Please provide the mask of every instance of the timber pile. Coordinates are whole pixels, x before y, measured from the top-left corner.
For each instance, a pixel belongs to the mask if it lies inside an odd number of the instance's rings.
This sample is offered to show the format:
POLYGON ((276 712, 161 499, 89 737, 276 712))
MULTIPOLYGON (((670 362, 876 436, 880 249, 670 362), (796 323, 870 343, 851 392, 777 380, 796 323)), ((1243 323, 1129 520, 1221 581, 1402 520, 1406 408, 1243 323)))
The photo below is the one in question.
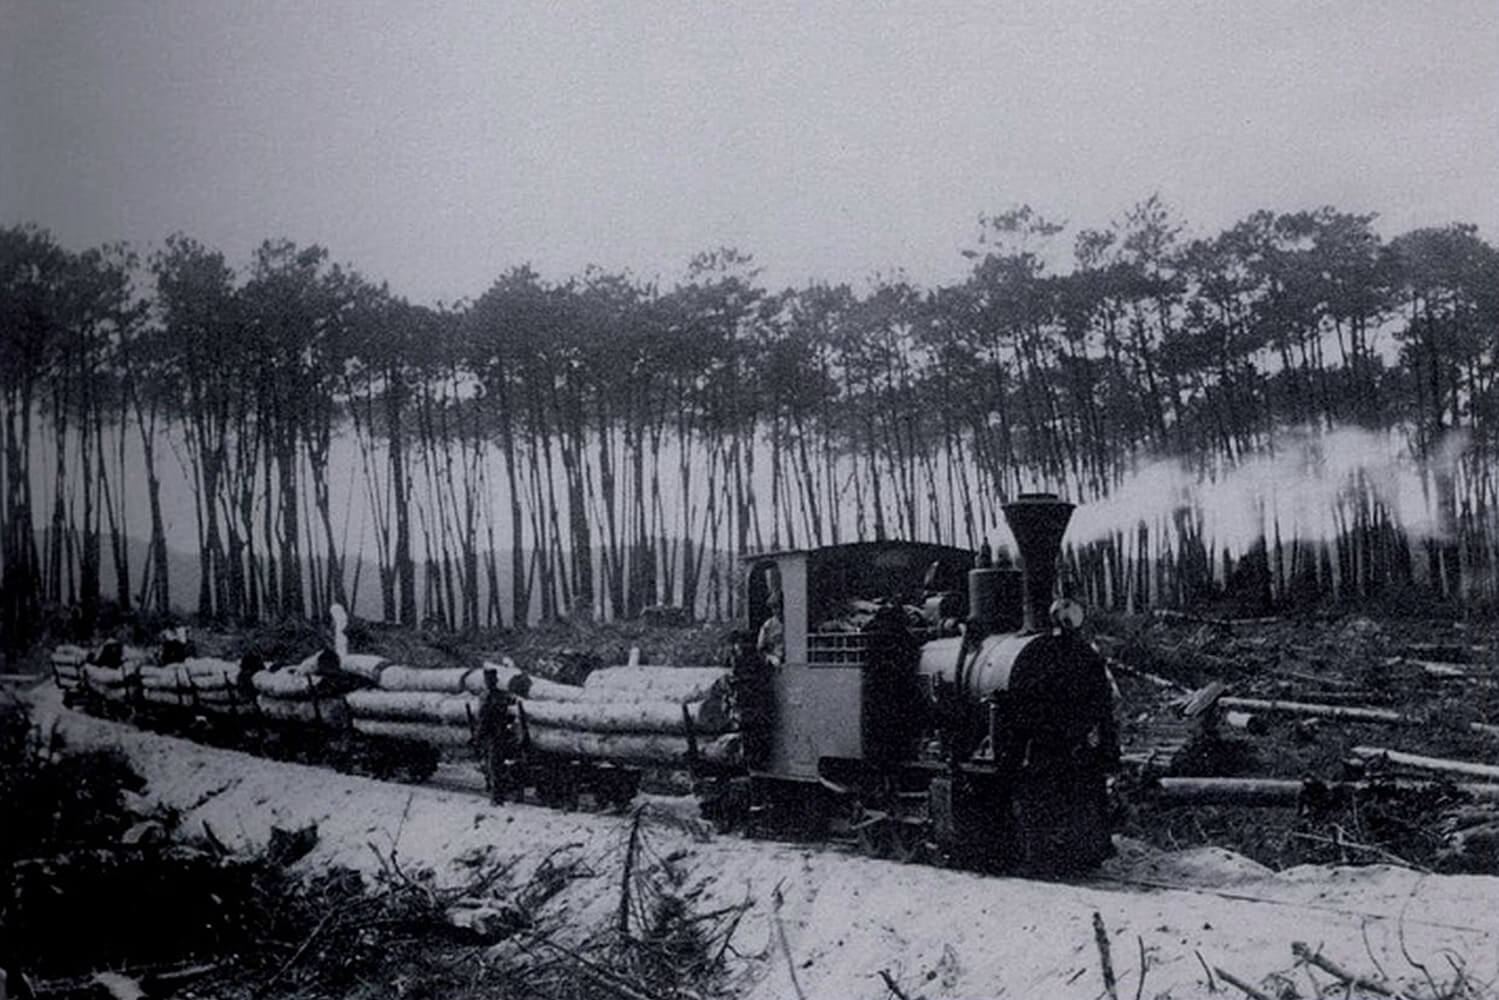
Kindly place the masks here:
POLYGON ((60 689, 66 692, 82 686, 83 674, 82 668, 88 656, 87 651, 80 646, 68 644, 56 647, 51 654, 50 661, 55 682, 60 689))
POLYGON ((635 665, 603 668, 590 673, 583 683, 583 699, 590 702, 653 701, 693 702, 712 697, 726 697, 731 673, 727 668, 709 667, 682 667, 635 665))
POLYGON ((696 762, 727 766, 738 761, 741 751, 739 736, 735 731, 729 670, 723 668, 631 665, 601 668, 589 674, 577 696, 568 693, 566 701, 546 697, 563 685, 550 685, 538 689, 536 683, 522 704, 531 745, 541 751, 568 756, 591 757, 644 766, 690 767, 696 762))
POLYGON ((353 729, 366 735, 422 743, 443 747, 461 747, 470 745, 484 687, 483 669, 491 668, 497 671, 500 688, 505 689, 524 674, 507 660, 477 668, 421 668, 386 662, 366 672, 378 684, 376 688, 348 692, 344 699, 353 729))
POLYGON ((106 667, 85 663, 80 668, 82 686, 91 693, 112 702, 127 702, 133 697, 140 683, 141 666, 137 664, 127 664, 120 667, 106 667))
MULTIPOLYGON (((76 644, 63 644, 54 648, 49 658, 55 682, 62 691, 69 691, 84 687, 88 684, 85 667, 92 666, 107 670, 124 671, 133 675, 139 668, 157 662, 151 651, 142 647, 126 645, 111 640, 92 652, 76 644)), ((123 676, 98 674, 99 681, 113 687, 122 682, 123 676)))
POLYGON ((338 673, 319 672, 321 653, 279 670, 260 670, 251 675, 250 684, 255 693, 256 708, 263 718, 279 722, 306 723, 340 726, 347 722, 348 712, 342 695, 351 683, 367 683, 365 678, 370 670, 377 670, 385 661, 377 657, 343 656, 340 660, 338 673))
POLYGON ((253 701, 239 685, 240 667, 234 662, 208 657, 198 657, 166 666, 144 666, 139 671, 142 699, 154 703, 226 714, 236 714, 247 710, 253 701))
POLYGON ((515 695, 532 749, 570 757, 588 757, 644 766, 686 767, 694 761, 724 766, 738 760, 740 748, 734 725, 729 670, 721 668, 626 665, 593 671, 582 686, 561 684, 529 675, 507 660, 473 669, 453 668, 423 669, 389 664, 379 672, 380 688, 350 692, 345 699, 355 729, 366 734, 456 747, 470 744, 481 704, 485 669, 495 669, 500 686, 515 695))

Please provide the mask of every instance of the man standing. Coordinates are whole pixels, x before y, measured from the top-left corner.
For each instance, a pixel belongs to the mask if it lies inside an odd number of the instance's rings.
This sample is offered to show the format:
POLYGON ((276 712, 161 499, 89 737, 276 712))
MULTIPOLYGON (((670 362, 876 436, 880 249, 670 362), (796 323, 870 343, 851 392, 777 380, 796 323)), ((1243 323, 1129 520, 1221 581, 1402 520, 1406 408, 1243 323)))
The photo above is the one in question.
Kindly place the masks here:
POLYGON ((487 667, 484 671, 485 690, 480 707, 476 736, 483 762, 486 781, 492 803, 503 804, 510 781, 508 762, 514 748, 514 743, 510 713, 511 698, 508 691, 499 688, 497 671, 487 667))
POLYGON ((784 658, 784 644, 783 599, 779 589, 774 589, 769 594, 767 602, 769 613, 758 632, 756 644, 757 649, 769 665, 778 666, 784 658))

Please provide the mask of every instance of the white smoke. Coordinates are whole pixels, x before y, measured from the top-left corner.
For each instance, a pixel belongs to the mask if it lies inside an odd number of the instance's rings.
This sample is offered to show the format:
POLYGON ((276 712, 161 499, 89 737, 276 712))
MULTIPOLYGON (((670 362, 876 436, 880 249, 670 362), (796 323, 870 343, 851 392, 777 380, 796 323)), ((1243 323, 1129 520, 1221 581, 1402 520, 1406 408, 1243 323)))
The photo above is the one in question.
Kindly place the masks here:
POLYGON ((1273 448, 1231 464, 1223 462, 1197 473, 1177 461, 1157 460, 1144 463, 1107 498, 1078 507, 1066 537, 1071 544, 1084 544, 1122 533, 1129 537, 1143 524, 1155 535, 1175 539, 1181 517, 1200 531, 1211 550, 1242 552, 1263 538, 1330 541, 1348 526, 1357 511, 1377 505, 1398 526, 1415 538, 1447 538, 1451 532, 1436 504, 1434 480, 1437 475, 1459 476, 1468 441, 1466 433, 1450 433, 1424 463, 1412 455, 1404 440, 1396 434, 1344 427, 1322 432, 1283 433, 1273 448))

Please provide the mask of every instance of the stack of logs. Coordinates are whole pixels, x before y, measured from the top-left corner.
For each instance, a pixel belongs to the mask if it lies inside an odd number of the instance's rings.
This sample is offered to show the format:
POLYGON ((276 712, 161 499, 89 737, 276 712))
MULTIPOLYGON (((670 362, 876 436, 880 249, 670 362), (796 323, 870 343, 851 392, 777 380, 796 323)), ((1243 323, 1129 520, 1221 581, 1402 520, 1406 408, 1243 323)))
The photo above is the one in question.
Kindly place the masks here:
POLYGON ((590 673, 578 690, 567 691, 564 698, 546 697, 561 685, 548 685, 539 692, 534 683, 522 704, 532 746, 547 752, 645 765, 686 766, 694 750, 700 762, 722 766, 739 761, 740 738, 734 727, 729 670, 714 667, 610 666, 590 673))
POLYGON ((346 697, 354 728, 364 733, 451 746, 469 744, 484 690, 484 670, 495 670, 499 686, 517 699, 515 713, 533 749, 550 754, 607 760, 637 765, 685 766, 695 750, 699 761, 723 765, 737 760, 739 744, 733 725, 728 669, 707 667, 629 666, 596 669, 581 685, 560 684, 529 675, 507 660, 474 669, 418 669, 389 664, 379 671, 377 689, 351 691, 346 697))
POLYGON ((132 697, 140 681, 140 673, 143 667, 154 664, 155 659, 151 651, 140 647, 113 643, 105 645, 98 655, 76 645, 62 645, 55 648, 50 657, 54 680, 64 693, 78 691, 88 692, 109 701, 125 702, 132 697))
MULTIPOLYGON (((340 677, 320 672, 319 666, 324 654, 319 654, 278 670, 261 670, 251 674, 250 683, 255 693, 257 709, 262 718, 278 722, 344 726, 348 721, 348 710, 342 695, 348 686, 340 677)), ((351 673, 365 660, 384 661, 374 657, 345 657, 358 663, 350 663, 351 673)))
POLYGON ((150 651, 113 643, 92 654, 77 646, 58 646, 51 655, 55 680, 64 691, 80 690, 109 701, 134 703, 136 699, 164 706, 216 714, 251 715, 266 721, 351 728, 368 735, 456 748, 471 745, 485 688, 484 672, 494 670, 500 687, 514 697, 514 720, 532 750, 547 754, 644 766, 733 765, 741 756, 729 670, 716 667, 679 667, 631 664, 594 670, 581 684, 563 684, 528 674, 508 659, 472 668, 417 668, 393 663, 379 656, 326 650, 295 664, 268 670, 249 657, 242 663, 197 656, 178 663, 158 665, 150 651))
POLYGON ((139 668, 141 695, 145 701, 174 707, 198 709, 221 714, 239 714, 250 711, 254 701, 238 687, 240 668, 237 663, 210 657, 194 657, 178 663, 161 666, 144 665, 139 668))

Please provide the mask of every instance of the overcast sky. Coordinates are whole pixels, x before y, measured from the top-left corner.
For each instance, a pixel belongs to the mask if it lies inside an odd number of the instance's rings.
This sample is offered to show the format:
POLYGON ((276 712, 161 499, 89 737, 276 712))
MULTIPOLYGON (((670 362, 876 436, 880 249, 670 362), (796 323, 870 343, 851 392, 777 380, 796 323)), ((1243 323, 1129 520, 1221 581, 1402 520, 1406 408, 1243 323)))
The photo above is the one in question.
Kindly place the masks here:
POLYGON ((146 247, 181 229, 240 262, 266 237, 314 243, 417 302, 476 297, 504 270, 527 261, 554 280, 580 273, 590 263, 672 283, 695 252, 726 244, 754 254, 773 288, 818 279, 855 282, 899 271, 926 285, 962 275, 979 216, 1024 202, 1076 226, 1101 227, 1156 191, 1201 235, 1215 232, 1256 209, 1336 208, 1379 213, 1386 237, 1420 226, 1472 221, 1492 243, 1499 231, 1499 2, 1303 2, 835 3, 436 3, 425 0, 180 0, 0 0, 0 224, 39 222, 72 250, 122 238, 146 247))

